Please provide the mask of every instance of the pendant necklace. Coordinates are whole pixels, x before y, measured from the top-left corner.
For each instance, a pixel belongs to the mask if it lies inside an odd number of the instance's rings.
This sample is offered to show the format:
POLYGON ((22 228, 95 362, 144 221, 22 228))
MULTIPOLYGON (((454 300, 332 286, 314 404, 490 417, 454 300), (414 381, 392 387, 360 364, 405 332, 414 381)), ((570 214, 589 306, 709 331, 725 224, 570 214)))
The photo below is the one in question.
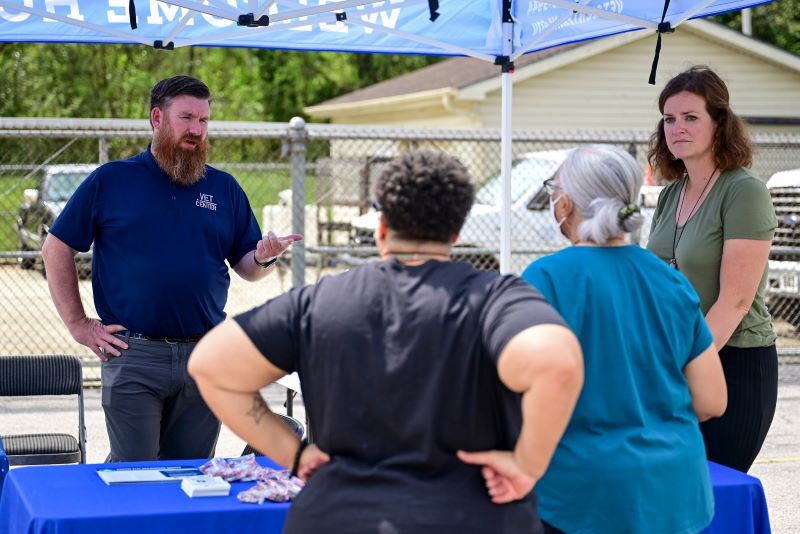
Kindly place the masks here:
POLYGON ((678 232, 678 220, 680 216, 683 202, 688 186, 688 173, 687 173, 677 209, 673 237, 672 255, 668 265, 675 270, 679 270, 676 258, 676 248, 685 230, 686 226, 694 214, 711 180, 718 169, 717 165, 708 178, 700 194, 694 204, 679 233, 678 232))

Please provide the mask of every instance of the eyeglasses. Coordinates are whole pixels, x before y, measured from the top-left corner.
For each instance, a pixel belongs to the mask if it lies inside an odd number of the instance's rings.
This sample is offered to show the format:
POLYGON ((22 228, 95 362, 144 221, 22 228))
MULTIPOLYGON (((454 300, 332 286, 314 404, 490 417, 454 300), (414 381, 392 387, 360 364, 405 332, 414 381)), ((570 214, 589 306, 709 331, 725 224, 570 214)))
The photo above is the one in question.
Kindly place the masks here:
POLYGON ((379 212, 381 211, 381 207, 380 203, 376 200, 373 200, 372 202, 372 206, 374 210, 379 212))
POLYGON ((543 186, 547 194, 551 196, 555 193, 556 189, 555 176, 553 176, 543 182, 543 186))

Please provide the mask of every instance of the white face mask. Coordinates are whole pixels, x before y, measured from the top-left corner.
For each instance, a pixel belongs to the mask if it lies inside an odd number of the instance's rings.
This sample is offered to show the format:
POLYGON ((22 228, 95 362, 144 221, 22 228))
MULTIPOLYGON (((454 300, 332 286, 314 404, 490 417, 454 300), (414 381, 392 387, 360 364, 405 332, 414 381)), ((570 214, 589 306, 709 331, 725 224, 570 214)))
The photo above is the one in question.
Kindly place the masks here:
POLYGON ((553 244, 565 246, 572 244, 564 233, 562 227, 567 218, 566 216, 558 220, 555 211, 556 204, 563 199, 563 193, 558 195, 554 200, 551 196, 550 202, 551 220, 554 232, 553 239, 553 244))
POLYGON ((550 206, 551 220, 554 224, 554 228, 556 231, 556 236, 562 235, 561 227, 567 217, 562 217, 561 219, 557 219, 556 212, 555 213, 556 204, 563 198, 563 194, 559 194, 554 200, 551 196, 550 199, 550 206))

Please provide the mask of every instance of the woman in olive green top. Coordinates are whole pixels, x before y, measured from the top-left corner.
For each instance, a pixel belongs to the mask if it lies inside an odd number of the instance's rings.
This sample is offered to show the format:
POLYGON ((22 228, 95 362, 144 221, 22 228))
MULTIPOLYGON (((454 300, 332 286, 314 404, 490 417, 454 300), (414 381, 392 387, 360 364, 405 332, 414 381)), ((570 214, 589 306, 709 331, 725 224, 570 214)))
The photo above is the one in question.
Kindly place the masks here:
POLYGON ((702 308, 721 358, 728 387, 728 408, 723 416, 701 424, 708 459, 747 472, 758 454, 773 418, 777 397, 777 355, 770 315, 764 303, 769 250, 777 222, 766 185, 746 170, 751 164, 752 150, 742 122, 730 108, 728 90, 723 81, 707 67, 693 67, 668 81, 659 98, 659 109, 663 116, 651 138, 650 163, 661 177, 671 182, 660 194, 647 247, 686 276, 699 295, 702 308))

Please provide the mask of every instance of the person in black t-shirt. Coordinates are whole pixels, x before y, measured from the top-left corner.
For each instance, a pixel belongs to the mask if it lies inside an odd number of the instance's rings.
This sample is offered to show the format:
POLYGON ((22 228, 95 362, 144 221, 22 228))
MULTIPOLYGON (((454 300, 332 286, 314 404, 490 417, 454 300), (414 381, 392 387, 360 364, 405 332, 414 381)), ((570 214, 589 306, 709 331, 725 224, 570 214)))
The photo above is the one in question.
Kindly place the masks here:
POLYGON ((221 420, 246 441, 284 466, 294 465, 307 484, 290 509, 285 528, 287 533, 541 533, 533 487, 545 470, 568 421, 583 382, 581 347, 562 319, 533 288, 515 276, 479 271, 468 264, 449 261, 449 252, 472 205, 474 192, 468 172, 456 159, 439 153, 415 150, 389 163, 377 180, 375 193, 381 216, 375 239, 382 259, 289 292, 218 326, 199 342, 188 365, 208 405, 221 420), (296 370, 299 374, 307 413, 317 443, 302 449, 295 435, 266 407, 259 389, 296 370))

